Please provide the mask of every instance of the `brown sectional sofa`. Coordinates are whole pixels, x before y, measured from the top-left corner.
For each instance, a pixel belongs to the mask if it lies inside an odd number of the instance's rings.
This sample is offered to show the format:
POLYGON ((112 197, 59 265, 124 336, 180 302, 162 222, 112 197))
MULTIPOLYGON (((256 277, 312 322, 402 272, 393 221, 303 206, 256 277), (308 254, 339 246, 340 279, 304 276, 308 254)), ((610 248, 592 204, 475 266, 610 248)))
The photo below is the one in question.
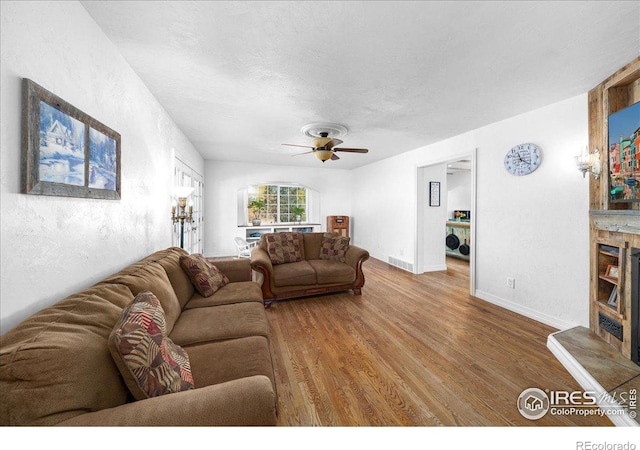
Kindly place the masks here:
POLYGON ((267 235, 262 235, 259 245, 253 248, 251 256, 251 268, 260 274, 263 298, 267 305, 274 301, 339 291, 352 290, 356 295, 360 295, 365 282, 362 265, 369 257, 368 251, 353 245, 349 245, 343 262, 332 260, 319 259, 325 233, 319 232, 308 233, 299 233, 301 244, 302 261, 273 265, 268 252, 266 241, 267 235))
POLYGON ((208 299, 200 296, 179 264, 179 257, 187 252, 177 248, 170 248, 155 253, 96 284, 35 314, 0 337, 0 425, 125 426, 276 425, 276 392, 267 321, 259 285, 251 280, 251 269, 247 259, 215 261, 216 265, 231 281, 208 299), (169 337, 188 353, 195 389, 134 401, 108 349, 108 338, 123 310, 139 292, 153 291, 164 309, 169 337))

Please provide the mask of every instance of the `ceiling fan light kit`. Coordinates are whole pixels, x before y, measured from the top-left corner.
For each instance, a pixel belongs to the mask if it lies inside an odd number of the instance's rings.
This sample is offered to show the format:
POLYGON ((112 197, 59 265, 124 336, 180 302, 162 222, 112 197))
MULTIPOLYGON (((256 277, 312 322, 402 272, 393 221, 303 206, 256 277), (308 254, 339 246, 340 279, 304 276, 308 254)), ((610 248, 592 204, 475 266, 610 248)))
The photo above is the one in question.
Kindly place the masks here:
POLYGON ((336 152, 368 153, 368 149, 345 148, 334 148, 344 142, 339 138, 347 134, 348 130, 345 126, 339 124, 329 123, 312 123, 302 127, 301 131, 305 136, 313 138, 313 145, 283 144, 282 145, 309 148, 313 150, 303 153, 297 154, 291 156, 298 156, 304 154, 312 153, 323 163, 329 159, 334 160, 340 159, 336 152))
POLYGON ((333 152, 329 150, 316 150, 314 153, 317 158, 323 162, 324 162, 330 159, 334 156, 333 152))

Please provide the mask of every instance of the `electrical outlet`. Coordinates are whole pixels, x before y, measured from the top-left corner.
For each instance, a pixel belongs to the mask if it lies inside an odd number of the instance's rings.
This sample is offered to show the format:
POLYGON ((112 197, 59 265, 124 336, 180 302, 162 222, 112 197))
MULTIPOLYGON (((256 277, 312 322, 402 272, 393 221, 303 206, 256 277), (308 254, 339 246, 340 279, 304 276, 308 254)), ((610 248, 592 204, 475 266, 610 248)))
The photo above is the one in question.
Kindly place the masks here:
POLYGON ((510 289, 515 289, 515 278, 508 277, 506 281, 507 287, 512 288, 510 289))

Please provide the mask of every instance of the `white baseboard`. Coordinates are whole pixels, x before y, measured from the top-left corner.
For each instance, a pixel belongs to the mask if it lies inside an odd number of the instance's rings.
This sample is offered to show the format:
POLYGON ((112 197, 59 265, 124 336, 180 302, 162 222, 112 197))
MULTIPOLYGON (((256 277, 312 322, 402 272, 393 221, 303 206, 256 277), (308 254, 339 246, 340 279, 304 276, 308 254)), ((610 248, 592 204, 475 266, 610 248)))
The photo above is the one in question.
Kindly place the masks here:
POLYGON ((579 325, 579 324, 563 320, 534 309, 500 298, 494 295, 480 290, 476 290, 475 296, 481 299, 530 318, 553 327, 560 330, 565 330, 579 325))
POLYGON ((447 269, 446 263, 441 265, 436 265, 424 266, 423 268, 423 272, 429 272, 442 271, 446 271, 447 269))
POLYGON ((630 426, 639 427, 638 422, 629 416, 628 411, 612 398, 607 392, 579 362, 558 342, 554 333, 548 337, 547 346, 549 349, 585 391, 595 392, 598 406, 605 412, 615 410, 620 413, 606 415, 615 426, 630 426))

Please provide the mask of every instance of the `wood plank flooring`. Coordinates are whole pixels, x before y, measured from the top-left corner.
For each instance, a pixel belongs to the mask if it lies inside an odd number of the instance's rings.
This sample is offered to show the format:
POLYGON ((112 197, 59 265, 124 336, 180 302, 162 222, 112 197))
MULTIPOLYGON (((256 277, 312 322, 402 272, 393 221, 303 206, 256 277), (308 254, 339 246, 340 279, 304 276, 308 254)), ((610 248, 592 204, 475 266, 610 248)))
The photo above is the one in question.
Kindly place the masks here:
POLYGON ((448 271, 419 275, 410 274, 373 258, 364 263, 366 282, 362 296, 355 296, 349 292, 276 303, 266 310, 270 325, 279 403, 279 426, 580 426, 584 425, 607 426, 612 422, 602 417, 554 416, 549 414, 535 422, 521 416, 516 407, 517 398, 524 389, 531 387, 554 390, 580 390, 580 386, 546 348, 547 335, 558 330, 468 295, 468 262, 448 258, 448 271))

